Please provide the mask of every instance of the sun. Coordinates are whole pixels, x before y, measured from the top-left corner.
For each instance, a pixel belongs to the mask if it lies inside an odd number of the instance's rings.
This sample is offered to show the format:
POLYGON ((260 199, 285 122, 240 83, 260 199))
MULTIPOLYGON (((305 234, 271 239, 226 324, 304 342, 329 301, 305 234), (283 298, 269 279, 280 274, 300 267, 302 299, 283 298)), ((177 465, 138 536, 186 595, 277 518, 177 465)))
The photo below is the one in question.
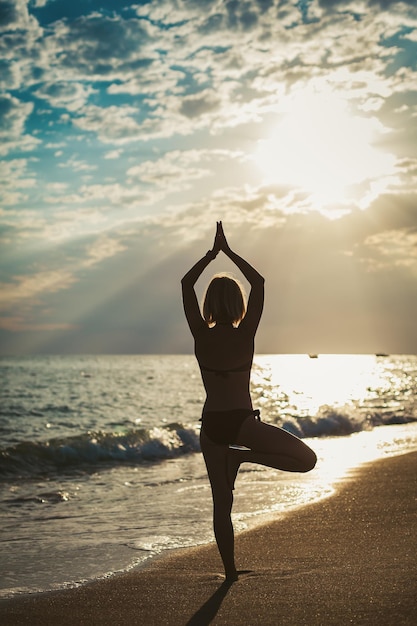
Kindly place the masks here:
POLYGON ((381 123, 374 118, 350 114, 346 102, 333 93, 319 94, 306 91, 289 98, 286 103, 283 116, 267 139, 260 140, 253 158, 265 184, 281 184, 290 186, 308 193, 313 204, 323 207, 332 203, 345 204, 352 201, 363 202, 372 195, 372 188, 379 180, 378 190, 381 190, 381 178, 392 176, 395 172, 395 160, 394 156, 375 147, 375 138, 383 133, 384 129, 381 123))

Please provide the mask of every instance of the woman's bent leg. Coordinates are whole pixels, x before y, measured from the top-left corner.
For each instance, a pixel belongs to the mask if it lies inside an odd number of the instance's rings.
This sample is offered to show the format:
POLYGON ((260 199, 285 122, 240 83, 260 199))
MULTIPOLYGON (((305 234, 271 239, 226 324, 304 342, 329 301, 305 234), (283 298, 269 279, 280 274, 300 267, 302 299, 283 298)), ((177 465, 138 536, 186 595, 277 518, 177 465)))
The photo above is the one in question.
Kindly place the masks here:
POLYGON ((314 452, 303 442, 293 435, 277 427, 266 424, 257 420, 253 417, 247 417, 241 428, 236 443, 251 449, 247 450, 230 449, 227 445, 220 445, 213 442, 201 431, 200 442, 212 490, 213 504, 213 516, 214 532, 217 544, 223 563, 226 575, 229 580, 237 580, 237 575, 234 558, 234 534, 231 516, 234 483, 240 464, 244 462, 256 463, 285 471, 300 472, 310 471, 315 466, 317 458, 314 452))
POLYGON ((313 450, 297 437, 278 427, 261 422, 253 417, 249 417, 243 424, 239 432, 237 444, 251 449, 242 453, 242 461, 257 463, 285 471, 300 472, 307 472, 314 468, 317 458, 313 450))
POLYGON ((237 575, 234 558, 234 533, 231 518, 231 512, 233 501, 233 484, 239 465, 234 463, 233 470, 230 465, 231 457, 228 446, 214 444, 202 431, 200 438, 201 446, 212 490, 213 504, 213 518, 214 532, 217 544, 224 567, 227 580, 237 580, 237 575))

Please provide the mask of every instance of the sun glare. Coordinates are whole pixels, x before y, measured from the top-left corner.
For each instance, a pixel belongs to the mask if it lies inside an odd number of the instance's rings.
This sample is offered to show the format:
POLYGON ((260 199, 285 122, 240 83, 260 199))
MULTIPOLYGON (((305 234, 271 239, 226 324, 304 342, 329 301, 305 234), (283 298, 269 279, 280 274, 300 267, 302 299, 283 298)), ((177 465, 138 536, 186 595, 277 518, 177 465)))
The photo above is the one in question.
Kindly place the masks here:
POLYGON ((350 114, 344 101, 330 93, 322 95, 304 92, 290 98, 286 104, 284 116, 267 139, 261 140, 254 155, 254 160, 261 173, 264 184, 284 184, 300 189, 310 194, 312 202, 319 208, 332 203, 344 204, 353 201, 364 203, 365 195, 371 199, 373 185, 378 178, 394 175, 395 157, 372 146, 376 136, 384 132, 382 125, 374 118, 354 116, 350 114), (365 181, 369 181, 369 185, 364 185, 365 181))
POLYGON ((285 392, 288 398, 288 403, 295 406, 300 414, 304 412, 309 415, 316 415, 322 405, 343 406, 347 404, 353 399, 360 402, 369 396, 370 389, 379 389, 385 384, 374 355, 321 355, 315 360, 306 355, 295 355, 276 356, 263 355, 257 357, 257 363, 265 368, 269 373, 272 385, 275 389, 281 387, 285 392))

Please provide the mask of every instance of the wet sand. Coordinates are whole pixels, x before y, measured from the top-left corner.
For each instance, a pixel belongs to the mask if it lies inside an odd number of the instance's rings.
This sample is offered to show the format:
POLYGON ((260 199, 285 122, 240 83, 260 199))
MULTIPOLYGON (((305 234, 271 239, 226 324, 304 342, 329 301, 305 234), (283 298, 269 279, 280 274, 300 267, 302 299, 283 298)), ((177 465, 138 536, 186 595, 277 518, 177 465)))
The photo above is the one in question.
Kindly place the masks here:
POLYGON ((181 551, 153 562, 149 567, 75 589, 20 597, 0 602, 0 622, 4 625, 25 624, 46 626, 85 625, 203 626, 207 624, 230 626, 270 626, 387 625, 416 624, 417 610, 417 452, 367 464, 351 474, 330 498, 294 511, 275 521, 238 535, 236 539, 237 565, 245 573, 231 586, 222 581, 220 560, 215 545, 181 551))

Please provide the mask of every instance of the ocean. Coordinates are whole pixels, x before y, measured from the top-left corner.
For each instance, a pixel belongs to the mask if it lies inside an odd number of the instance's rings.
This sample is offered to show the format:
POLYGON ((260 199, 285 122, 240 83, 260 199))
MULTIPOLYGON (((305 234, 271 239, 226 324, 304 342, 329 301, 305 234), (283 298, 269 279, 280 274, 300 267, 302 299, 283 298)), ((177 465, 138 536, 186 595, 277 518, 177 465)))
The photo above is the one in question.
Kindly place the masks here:
MULTIPOLYGON (((199 420, 205 396, 195 358, 190 355, 50 356, 0 358, 0 446, 0 512, 1 518, 0 597, 70 587, 140 566, 167 550, 213 542, 211 493, 199 445, 199 420)), ((254 407, 260 409, 263 421, 283 427, 306 440, 319 456, 316 468, 308 474, 291 474, 244 463, 236 481, 233 518, 236 531, 251 527, 267 519, 284 516, 288 511, 331 495, 346 475, 361 464, 389 455, 401 454, 417 449, 417 356, 333 355, 256 355, 251 382, 254 407)))

